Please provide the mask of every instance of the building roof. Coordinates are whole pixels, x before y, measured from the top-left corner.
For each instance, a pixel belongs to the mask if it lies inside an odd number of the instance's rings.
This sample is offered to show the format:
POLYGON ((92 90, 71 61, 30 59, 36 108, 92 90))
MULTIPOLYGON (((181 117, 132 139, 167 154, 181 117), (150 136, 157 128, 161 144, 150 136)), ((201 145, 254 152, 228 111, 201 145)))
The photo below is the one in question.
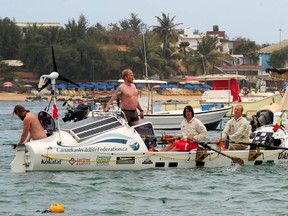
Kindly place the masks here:
POLYGON ((270 54, 275 51, 279 50, 284 47, 287 46, 288 46, 288 40, 284 40, 278 43, 274 44, 273 44, 269 46, 263 48, 258 51, 258 53, 263 53, 263 54, 267 53, 270 54))
POLYGON ((223 71, 230 70, 246 71, 249 70, 261 70, 262 66, 261 68, 261 65, 260 65, 245 64, 241 65, 223 65, 220 67, 223 71))
POLYGON ((125 45, 116 45, 110 44, 112 45, 104 45, 101 47, 105 50, 113 49, 116 50, 120 51, 125 52, 129 50, 129 47, 125 45))
POLYGON ((61 23, 57 22, 18 22, 14 23, 19 27, 23 27, 22 28, 31 26, 36 25, 38 27, 55 27, 59 28, 61 27, 61 23))
POLYGON ((23 79, 36 79, 39 77, 31 72, 13 72, 13 76, 16 77, 23 79))
POLYGON ((23 62, 20 60, 3 60, 0 62, 9 65, 7 66, 19 67, 24 66, 23 62))

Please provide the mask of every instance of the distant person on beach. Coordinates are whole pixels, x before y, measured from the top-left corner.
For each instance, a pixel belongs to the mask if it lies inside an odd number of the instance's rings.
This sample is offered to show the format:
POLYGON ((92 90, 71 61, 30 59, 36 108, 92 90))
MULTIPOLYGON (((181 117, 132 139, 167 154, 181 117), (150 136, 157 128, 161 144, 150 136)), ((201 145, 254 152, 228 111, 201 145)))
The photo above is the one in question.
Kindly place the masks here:
POLYGON ((243 106, 238 104, 234 108, 234 117, 229 120, 226 124, 221 135, 220 139, 216 140, 216 145, 217 143, 219 149, 221 145, 226 145, 227 140, 229 141, 229 145, 228 150, 243 150, 247 148, 247 145, 241 144, 241 142, 245 143, 249 143, 249 135, 250 131, 249 122, 242 116, 243 112, 244 111, 243 106))
POLYGON ((44 138, 48 137, 47 136, 42 126, 39 121, 34 114, 33 114, 28 110, 26 110, 23 106, 19 105, 16 105, 13 112, 22 120, 24 124, 22 133, 21 138, 18 144, 23 144, 31 140, 36 140, 44 138))
POLYGON ((208 133, 206 128, 204 124, 198 119, 194 117, 194 112, 193 108, 189 105, 185 107, 183 111, 183 115, 185 119, 181 122, 181 135, 179 136, 163 135, 162 137, 162 141, 167 142, 172 142, 170 145, 160 150, 161 151, 189 151, 193 149, 197 149, 198 147, 197 141, 198 142, 202 141, 207 138, 208 133))
POLYGON ((133 84, 134 77, 133 73, 131 69, 124 69, 122 73, 122 77, 124 81, 116 90, 115 92, 107 104, 104 110, 107 113, 114 100, 119 99, 120 99, 120 107, 122 111, 123 111, 125 115, 129 125, 132 126, 139 124, 139 119, 137 109, 139 110, 140 114, 140 118, 143 119, 144 117, 144 113, 142 108, 138 100, 138 91, 134 83, 133 84))

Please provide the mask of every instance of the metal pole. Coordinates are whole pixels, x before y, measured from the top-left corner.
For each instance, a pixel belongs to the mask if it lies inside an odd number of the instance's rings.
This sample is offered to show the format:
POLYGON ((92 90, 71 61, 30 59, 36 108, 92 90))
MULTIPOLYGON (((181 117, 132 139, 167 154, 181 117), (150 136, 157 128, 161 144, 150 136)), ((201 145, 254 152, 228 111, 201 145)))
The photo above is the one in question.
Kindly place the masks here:
POLYGON ((146 80, 148 80, 148 76, 147 61, 146 48, 145 41, 145 37, 143 32, 143 42, 144 56, 145 71, 146 80))

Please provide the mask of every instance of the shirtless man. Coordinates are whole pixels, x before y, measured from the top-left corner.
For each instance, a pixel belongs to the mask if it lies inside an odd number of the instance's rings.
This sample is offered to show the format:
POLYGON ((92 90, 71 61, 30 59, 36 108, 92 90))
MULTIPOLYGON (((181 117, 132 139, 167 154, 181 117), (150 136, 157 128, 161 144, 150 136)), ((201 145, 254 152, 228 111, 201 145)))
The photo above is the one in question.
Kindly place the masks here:
POLYGON ((122 77, 124 81, 116 90, 115 92, 107 104, 104 110, 107 113, 114 100, 118 98, 120 99, 120 107, 123 112, 124 112, 127 119, 129 125, 132 126, 139 124, 139 119, 137 109, 140 111, 140 118, 143 119, 144 117, 144 113, 138 100, 138 91, 136 87, 133 83, 134 77, 133 73, 131 69, 124 69, 122 73, 122 77))
POLYGON ((31 113, 30 112, 30 111, 25 109, 24 107, 20 105, 16 105, 14 109, 14 113, 23 121, 24 125, 22 133, 21 138, 18 144, 24 144, 26 140, 27 141, 40 139, 48 137, 47 136, 44 130, 36 116, 31 113))

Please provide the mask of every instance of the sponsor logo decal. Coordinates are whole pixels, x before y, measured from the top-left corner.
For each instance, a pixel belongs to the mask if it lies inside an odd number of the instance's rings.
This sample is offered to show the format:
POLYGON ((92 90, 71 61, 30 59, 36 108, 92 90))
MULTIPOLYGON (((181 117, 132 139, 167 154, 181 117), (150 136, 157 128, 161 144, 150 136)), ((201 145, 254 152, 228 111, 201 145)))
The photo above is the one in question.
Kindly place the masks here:
POLYGON ((141 163, 144 164, 153 164, 152 160, 148 158, 147 158, 141 163))
POLYGON ((281 152, 280 154, 279 152, 278 159, 281 160, 287 160, 288 158, 288 153, 286 152, 281 152))
POLYGON ((62 161, 57 159, 41 159, 41 164, 61 164, 62 161))
POLYGON ((132 150, 136 151, 139 150, 140 146, 138 142, 134 141, 132 142, 130 142, 132 143, 128 145, 132 148, 132 150))
POLYGON ((111 156, 97 156, 96 161, 96 165, 109 165, 109 161, 111 160, 111 156))
POLYGON ((69 161, 70 164, 73 165, 90 165, 91 163, 91 159, 89 158, 80 158, 74 159, 76 158, 71 158, 69 161))
POLYGON ((76 153, 81 152, 112 152, 123 151, 127 151, 127 147, 119 147, 113 146, 115 147, 74 147, 62 148, 56 148, 56 151, 59 152, 67 152, 69 153, 78 152, 76 153))

